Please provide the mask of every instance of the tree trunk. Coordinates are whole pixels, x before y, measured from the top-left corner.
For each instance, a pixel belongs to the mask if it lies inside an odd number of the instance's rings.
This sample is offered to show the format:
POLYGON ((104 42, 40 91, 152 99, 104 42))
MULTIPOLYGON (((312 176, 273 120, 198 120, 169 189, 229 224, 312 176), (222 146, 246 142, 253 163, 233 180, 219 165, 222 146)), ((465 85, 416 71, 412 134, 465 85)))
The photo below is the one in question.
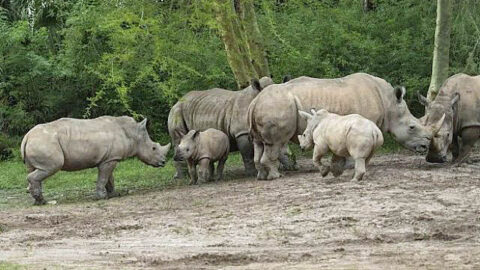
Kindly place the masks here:
POLYGON ((266 52, 264 46, 264 42, 263 37, 259 29, 255 12, 254 7, 253 0, 234 0, 236 9, 239 16, 241 20, 247 43, 250 55, 250 59, 253 66, 258 76, 259 77, 270 76, 270 74, 266 52))
POLYGON ((370 11, 375 9, 375 4, 374 6, 373 0, 363 0, 363 11, 366 13, 370 11))
POLYGON ((451 0, 437 0, 437 12, 435 36, 431 81, 428 92, 427 98, 431 101, 435 99, 439 89, 448 76, 449 62, 450 37, 451 27, 451 21, 452 5, 451 0))
POLYGON ((238 87, 241 89, 249 85, 252 78, 257 78, 258 76, 252 64, 246 38, 239 19, 235 11, 231 0, 217 0, 214 9, 216 18, 219 28, 221 37, 224 43, 228 61, 237 82, 238 87))

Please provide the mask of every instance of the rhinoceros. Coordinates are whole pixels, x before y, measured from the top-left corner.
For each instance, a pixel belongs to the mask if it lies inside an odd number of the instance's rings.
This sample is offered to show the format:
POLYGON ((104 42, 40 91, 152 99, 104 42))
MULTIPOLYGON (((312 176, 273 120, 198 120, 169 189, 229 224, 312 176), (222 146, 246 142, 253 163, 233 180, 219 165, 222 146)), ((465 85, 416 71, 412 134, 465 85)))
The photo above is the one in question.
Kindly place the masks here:
POLYGON ((96 187, 96 194, 98 199, 105 199, 114 195, 114 184, 113 171, 119 161, 132 157, 137 157, 145 163, 154 167, 164 167, 166 160, 166 155, 170 148, 170 144, 163 146, 151 140, 147 131, 147 118, 138 124, 133 118, 125 116, 119 117, 104 116, 93 119, 84 119, 62 118, 52 122, 37 125, 30 130, 24 137, 21 144, 21 154, 28 171, 28 189, 34 199, 36 205, 45 204, 42 192, 42 181, 60 170, 73 171, 96 167, 98 168, 98 177, 96 187))
MULTIPOLYGON (((258 94, 263 88, 273 83, 271 77, 264 77, 259 80, 252 80, 252 85, 240 91, 231 91, 218 88, 202 91, 191 91, 179 100, 171 109, 168 118, 168 129, 175 150, 179 144, 182 136, 192 130, 202 131, 212 128, 222 131, 229 137, 230 143, 230 151, 240 151, 244 164, 245 170, 248 175, 255 175, 256 171, 253 161, 253 146, 249 137, 247 118, 247 110, 250 103, 258 94)), ((184 162, 175 162, 175 166, 177 170, 175 178, 184 178, 184 162)), ((284 158, 283 161, 289 160, 284 158)))
POLYGON ((366 172, 366 168, 375 150, 383 144, 384 139, 381 131, 373 122, 357 114, 350 114, 345 116, 341 116, 337 114, 331 113, 324 109, 317 111, 312 109, 310 114, 303 111, 299 111, 300 115, 307 119, 307 126, 303 134, 298 136, 301 148, 305 150, 314 146, 313 157, 313 162, 321 171, 324 178, 331 170, 334 176, 340 176, 343 172, 343 163, 336 160, 346 160, 343 158, 352 157, 355 162, 355 173, 352 180, 361 180, 366 172), (330 151, 333 153, 331 166, 327 166, 323 165, 321 159, 330 151))
POLYGON ((202 132, 191 130, 182 138, 174 157, 174 161, 187 161, 189 173, 191 180, 190 184, 196 184, 199 177, 201 182, 202 181, 212 180, 214 176, 214 162, 218 161, 217 170, 216 181, 223 179, 223 171, 225 163, 228 157, 230 144, 228 136, 224 133, 215 129, 208 129, 202 132), (198 175, 197 172, 197 165, 199 166, 198 175))
POLYGON ((333 113, 343 115, 356 113, 372 121, 384 132, 390 132, 398 142, 407 148, 419 152, 425 152, 434 133, 439 125, 425 126, 411 114, 403 98, 406 92, 404 87, 393 87, 383 79, 364 73, 357 73, 342 78, 332 79, 319 79, 307 77, 301 77, 282 84, 274 84, 267 87, 251 102, 248 111, 249 130, 253 139, 255 155, 254 160, 258 172, 257 178, 261 180, 270 180, 281 176, 278 170, 278 156, 281 148, 291 140, 296 141, 297 135, 302 134, 306 126, 306 121, 298 115, 298 110, 307 111, 313 108, 318 109, 325 109, 333 113))
POLYGON ((434 101, 430 102, 424 97, 420 95, 420 101, 426 108, 426 113, 423 119, 427 125, 437 121, 444 115, 445 120, 440 130, 432 139, 426 158, 426 162, 439 163, 447 162, 447 153, 451 144, 452 149, 453 162, 460 165, 468 156, 480 135, 480 76, 471 76, 464 74, 456 74, 447 79, 441 87, 434 101), (458 138, 461 137, 461 145, 458 138))

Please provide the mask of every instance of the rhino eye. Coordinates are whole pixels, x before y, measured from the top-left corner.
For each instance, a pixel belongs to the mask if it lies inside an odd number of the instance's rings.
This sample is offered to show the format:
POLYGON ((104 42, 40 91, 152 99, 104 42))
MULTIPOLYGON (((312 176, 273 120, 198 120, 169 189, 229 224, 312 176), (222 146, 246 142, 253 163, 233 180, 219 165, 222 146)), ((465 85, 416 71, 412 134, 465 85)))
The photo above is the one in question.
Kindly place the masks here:
POLYGON ((155 151, 156 149, 156 147, 151 148, 155 151))
POLYGON ((416 126, 412 125, 408 127, 411 129, 409 130, 412 130, 416 128, 414 127, 416 126))

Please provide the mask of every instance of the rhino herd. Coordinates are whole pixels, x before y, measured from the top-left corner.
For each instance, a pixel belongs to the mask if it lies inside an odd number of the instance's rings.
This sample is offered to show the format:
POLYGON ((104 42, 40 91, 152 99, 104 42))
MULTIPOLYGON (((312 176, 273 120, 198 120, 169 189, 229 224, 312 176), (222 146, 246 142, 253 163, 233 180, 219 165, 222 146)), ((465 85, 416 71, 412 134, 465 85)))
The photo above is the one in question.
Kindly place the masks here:
MULTIPOLYGON (((435 100, 431 102, 419 94, 419 99, 426 109, 426 115, 418 120, 411 114, 404 99, 406 92, 404 87, 393 87, 383 79, 364 73, 357 73, 342 78, 332 79, 319 79, 304 76, 276 84, 268 77, 252 81, 251 85, 239 92, 216 88, 204 91, 191 91, 177 102, 171 109, 168 119, 168 131, 173 143, 176 178, 190 177, 192 183, 222 178, 224 165, 230 151, 239 151, 242 157, 246 174, 255 176, 260 180, 271 180, 281 176, 279 168, 290 170, 296 167, 287 154, 287 143, 292 142, 299 143, 303 149, 314 147, 313 161, 324 176, 331 172, 335 176, 342 174, 349 158, 355 161, 354 180, 361 180, 374 151, 383 144, 383 133, 390 133, 394 139, 406 148, 426 155, 426 161, 440 163, 447 162, 447 153, 451 149, 454 163, 459 164, 467 158, 480 134, 480 76, 475 77, 462 74, 453 75, 443 84, 435 100), (322 163, 322 156, 332 151, 332 159, 329 165, 322 163), (218 162, 216 177, 214 171, 214 162, 218 162)), ((21 144, 21 154, 28 171, 28 190, 37 204, 46 204, 42 192, 42 181, 60 170, 72 171, 98 167, 98 176, 96 187, 97 198, 103 199, 115 196, 113 171, 119 161, 132 157, 137 157, 146 164, 156 167, 164 167, 171 144, 163 146, 150 140, 147 130, 147 120, 138 123, 131 117, 104 116, 88 120, 65 118, 35 126, 25 135, 21 144)))

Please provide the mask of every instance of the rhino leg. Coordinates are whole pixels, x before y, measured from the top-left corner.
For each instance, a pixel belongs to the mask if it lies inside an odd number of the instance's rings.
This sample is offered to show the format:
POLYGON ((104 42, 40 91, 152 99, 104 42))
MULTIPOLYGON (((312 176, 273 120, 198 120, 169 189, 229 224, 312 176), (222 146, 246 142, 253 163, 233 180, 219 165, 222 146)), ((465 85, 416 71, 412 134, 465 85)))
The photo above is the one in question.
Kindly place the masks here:
POLYGON ((58 171, 58 169, 54 171, 50 171, 39 169, 35 169, 34 171, 28 174, 27 178, 29 186, 28 187, 29 191, 31 195, 35 200, 34 205, 42 205, 46 204, 46 202, 43 197, 42 190, 42 181, 53 174, 58 171))
POLYGON ((190 184, 197 184, 197 175, 196 164, 191 160, 187 160, 188 170, 190 178, 190 184))
POLYGON ((331 160, 331 164, 330 166, 332 173, 334 176, 335 177, 342 175, 345 169, 346 159, 345 157, 341 157, 336 155, 333 155, 331 160))
POLYGON ((330 166, 323 165, 321 160, 324 155, 328 153, 329 149, 327 144, 315 144, 313 154, 312 160, 316 167, 320 170, 322 177, 323 177, 327 176, 330 170, 330 166))
POLYGON ((188 167, 186 163, 184 162, 174 161, 174 167, 176 168, 176 172, 174 176, 174 179, 184 179, 186 176, 187 170, 188 172, 188 167))
POLYGON ((467 159, 476 142, 480 136, 480 128, 472 127, 468 128, 466 128, 462 130, 462 146, 460 150, 460 152, 458 156, 454 161, 454 163, 458 166, 467 159))
POLYGON ((287 171, 293 171, 298 170, 298 167, 296 163, 296 158, 294 154, 294 153, 289 150, 288 144, 285 144, 280 153, 279 160, 281 165, 281 169, 287 171))
POLYGON ((281 144, 275 143, 277 144, 269 145, 264 145, 264 149, 263 154, 260 160, 261 165, 267 169, 268 174, 265 180, 270 180, 278 178, 282 176, 278 170, 279 166, 279 157, 281 149, 283 146, 283 144, 281 144))
POLYGON ((214 162, 210 162, 209 167, 209 179, 207 180, 211 181, 215 179, 214 174, 215 169, 214 162))
POLYGON ((207 182, 210 178, 210 163, 214 164, 207 158, 203 158, 205 159, 201 159, 198 164, 198 178, 200 181, 201 182, 207 182))
POLYGON ((268 174, 267 170, 263 166, 260 161, 264 151, 264 146, 262 142, 258 141, 254 141, 254 160, 255 166, 258 172, 257 177, 258 180, 265 180, 268 174))
POLYGON ((106 187, 107 194, 108 198, 118 197, 119 195, 115 190, 114 178, 113 173, 112 174, 109 178, 105 187, 106 187))
POLYGON ((218 161, 217 170, 217 172, 216 181, 221 180, 223 180, 223 172, 225 163, 227 159, 228 155, 218 161))
POLYGON ((366 163, 365 158, 359 158, 355 159, 355 172, 352 181, 360 181, 362 180, 365 173, 366 173, 366 169, 365 167, 366 163))
POLYGON ((111 177, 113 179, 112 173, 118 163, 115 161, 111 161, 109 162, 103 163, 98 166, 98 175, 96 187, 96 198, 99 199, 107 199, 108 197, 107 189, 106 187, 111 177))
POLYGON ((458 139, 458 136, 455 134, 454 133, 452 140, 452 141, 451 147, 452 155, 453 160, 457 159, 459 155, 460 151, 460 147, 458 139))
POLYGON ((245 169, 246 174, 249 176, 254 176, 257 172, 254 161, 254 147, 248 137, 248 135, 243 135, 236 138, 236 140, 237 146, 241 154, 245 169))

